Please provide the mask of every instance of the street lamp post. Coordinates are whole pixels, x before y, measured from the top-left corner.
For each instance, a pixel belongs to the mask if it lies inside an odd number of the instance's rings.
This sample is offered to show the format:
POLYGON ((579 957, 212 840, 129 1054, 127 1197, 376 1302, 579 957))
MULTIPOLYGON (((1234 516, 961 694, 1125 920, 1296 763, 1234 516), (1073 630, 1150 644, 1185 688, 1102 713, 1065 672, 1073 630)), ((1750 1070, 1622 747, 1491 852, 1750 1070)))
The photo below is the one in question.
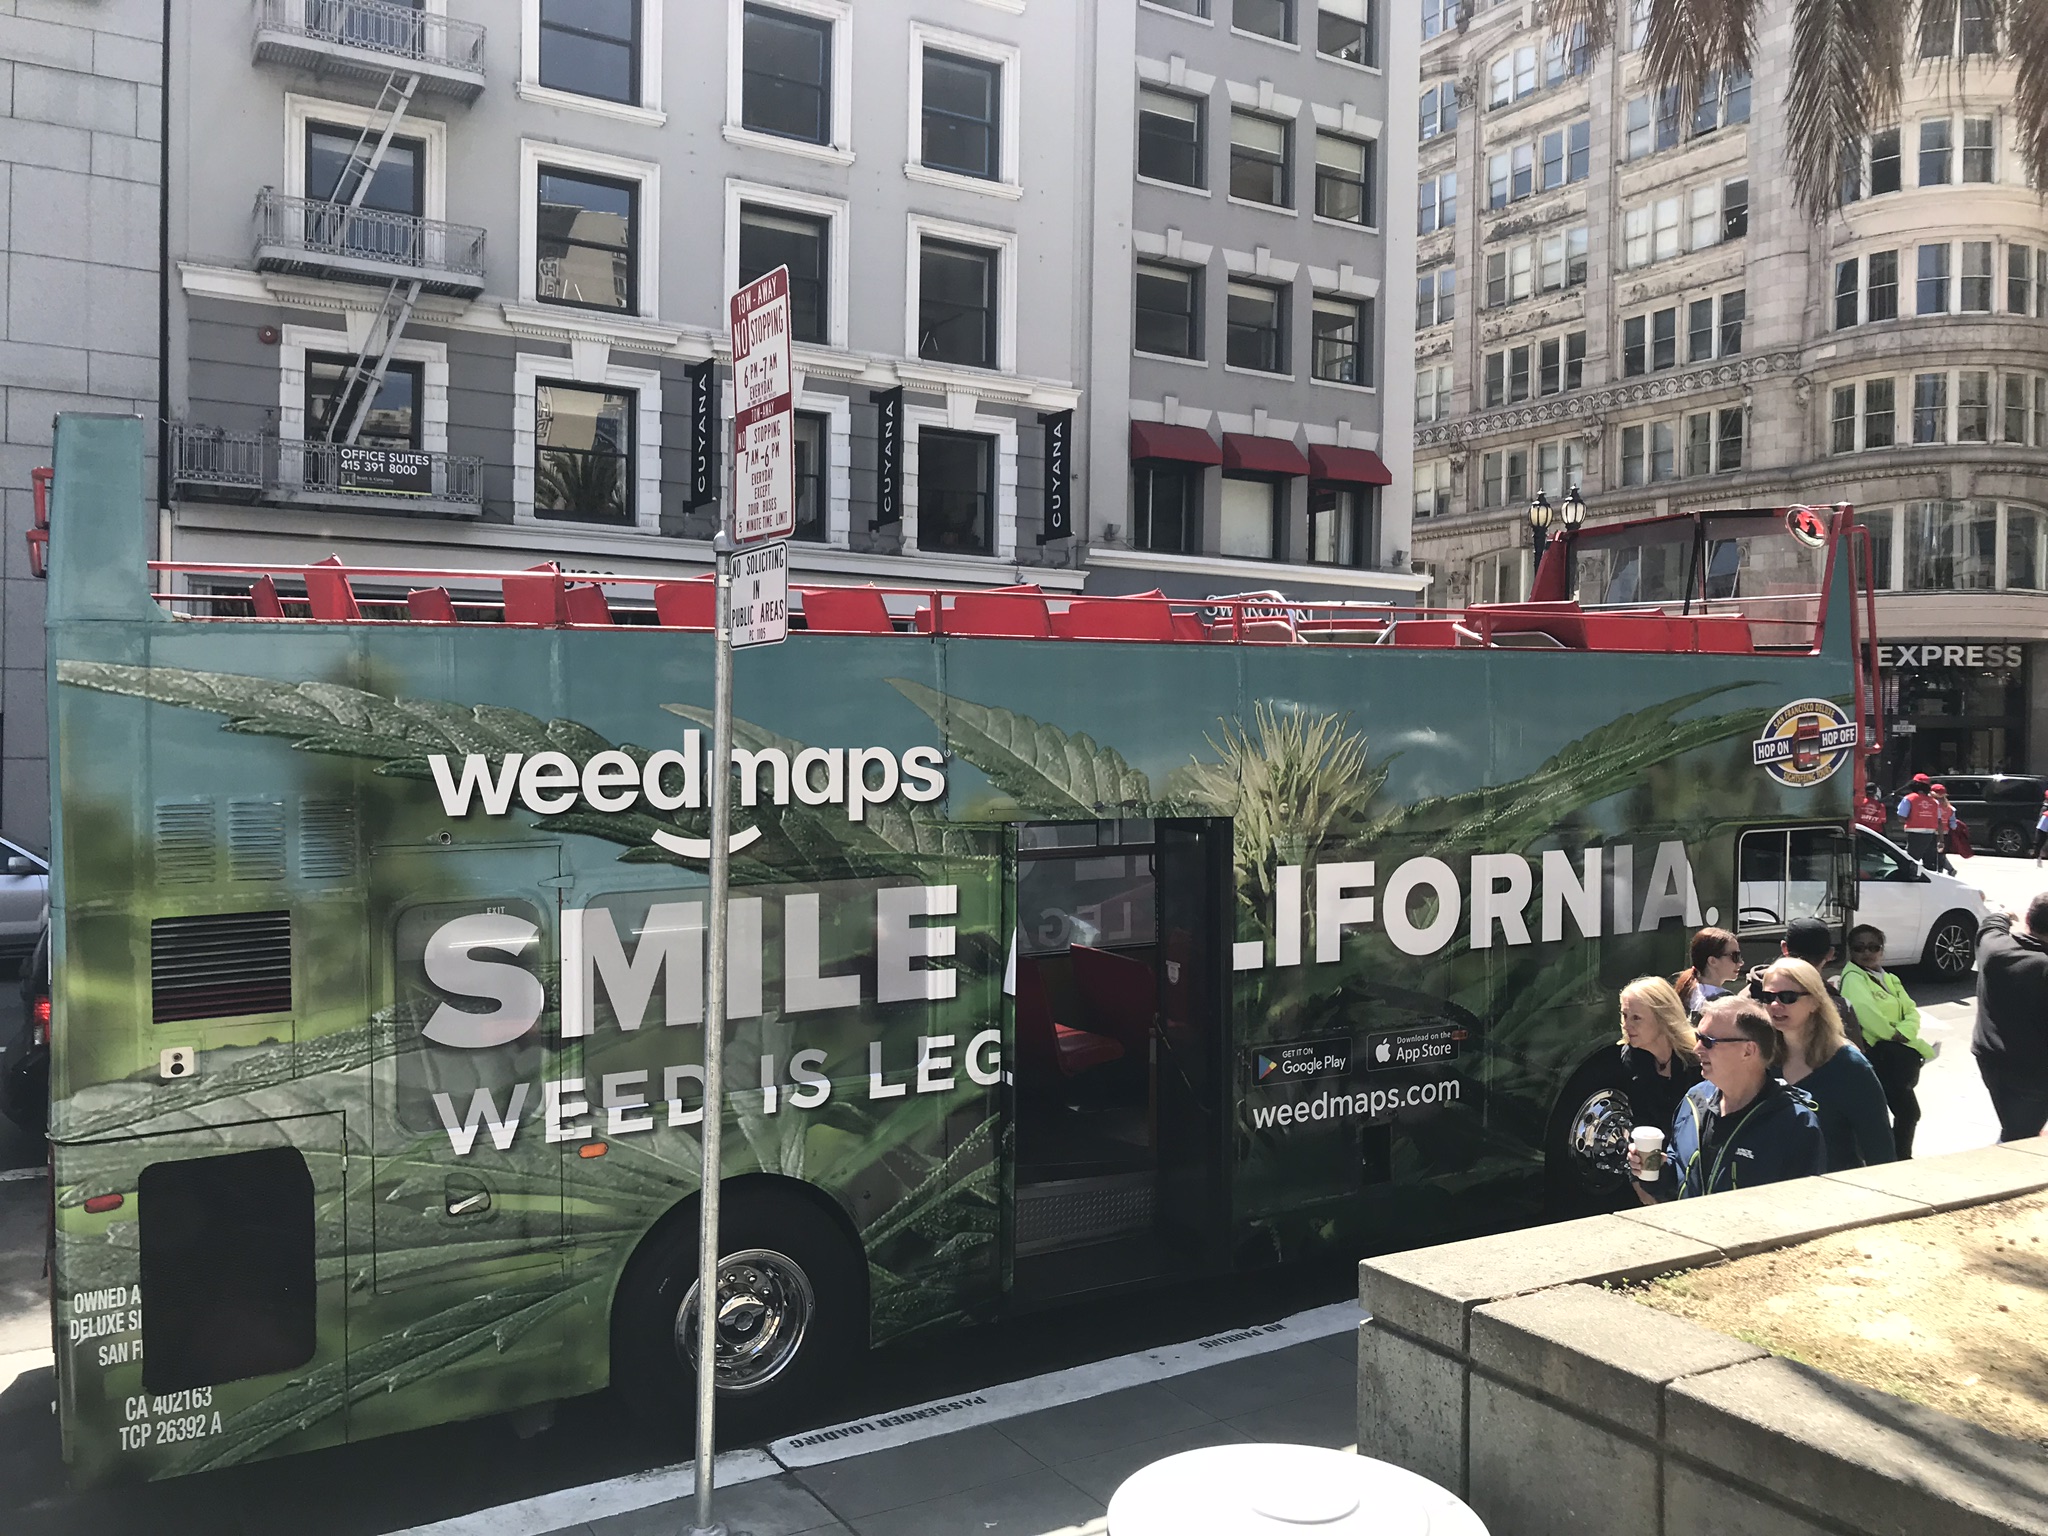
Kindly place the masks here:
POLYGON ((1546 495, 1539 490, 1528 505, 1527 516, 1532 542, 1532 561, 1527 592, 1532 595, 1541 565, 1554 510, 1546 495))
POLYGON ((1575 595, 1574 546, 1575 536, 1584 522, 1587 508, 1578 486, 1574 483, 1567 490, 1559 510, 1565 543, 1564 555, 1565 567, 1565 591, 1568 596, 1575 595))

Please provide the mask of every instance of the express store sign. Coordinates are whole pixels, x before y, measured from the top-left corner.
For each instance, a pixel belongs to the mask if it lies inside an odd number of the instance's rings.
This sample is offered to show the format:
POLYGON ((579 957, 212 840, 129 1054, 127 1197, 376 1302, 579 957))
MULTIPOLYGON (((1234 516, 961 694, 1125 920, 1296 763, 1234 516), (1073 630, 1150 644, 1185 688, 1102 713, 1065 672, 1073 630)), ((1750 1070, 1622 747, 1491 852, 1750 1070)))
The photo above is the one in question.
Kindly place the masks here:
POLYGON ((1902 643, 1880 643, 1877 649, 1878 666, 1885 671, 1908 671, 1947 667, 1975 670, 1996 670, 2019 667, 2023 664, 2024 648, 2020 643, 1982 642, 1962 643, 1931 641, 1902 643))

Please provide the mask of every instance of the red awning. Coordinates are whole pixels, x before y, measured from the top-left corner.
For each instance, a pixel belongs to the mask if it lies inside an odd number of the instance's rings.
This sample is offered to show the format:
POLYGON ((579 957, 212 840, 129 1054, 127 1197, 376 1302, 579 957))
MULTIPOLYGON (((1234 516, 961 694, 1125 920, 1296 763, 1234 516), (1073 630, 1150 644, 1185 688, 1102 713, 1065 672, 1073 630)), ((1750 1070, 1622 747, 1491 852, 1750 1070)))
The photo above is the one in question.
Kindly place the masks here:
POLYGON ((1377 453, 1366 450, 1331 446, 1311 445, 1308 451, 1310 473, 1318 480, 1355 484, 1384 486, 1392 483, 1391 474, 1377 453))
POLYGON ((1228 469, 1292 476, 1304 476, 1310 473, 1309 462, 1290 440, 1226 432, 1223 436, 1222 464, 1228 469))
POLYGON ((1205 429, 1143 421, 1132 421, 1130 453, 1133 460, 1162 459, 1208 465, 1221 464, 1223 452, 1205 429))

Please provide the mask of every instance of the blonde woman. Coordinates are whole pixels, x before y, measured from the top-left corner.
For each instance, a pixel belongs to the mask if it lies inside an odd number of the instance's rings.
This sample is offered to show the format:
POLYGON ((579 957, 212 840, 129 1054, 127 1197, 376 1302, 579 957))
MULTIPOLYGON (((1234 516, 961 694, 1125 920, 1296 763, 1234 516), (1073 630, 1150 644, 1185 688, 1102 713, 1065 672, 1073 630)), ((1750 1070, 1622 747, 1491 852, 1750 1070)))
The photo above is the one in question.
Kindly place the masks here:
POLYGON ((1768 966, 1749 986, 1749 996, 1765 1005, 1786 1046, 1781 1074, 1787 1085, 1805 1089, 1817 1106, 1827 1146, 1827 1172, 1894 1161, 1896 1153, 1884 1091, 1866 1056, 1846 1040, 1843 1024, 1817 969, 1806 961, 1785 957, 1768 966))
POLYGON ((1659 977, 1642 977, 1628 984, 1620 993, 1621 1053, 1625 1076, 1624 1088, 1635 1125, 1656 1127, 1669 1133, 1674 1112, 1687 1092, 1702 1080, 1695 1036, 1678 993, 1671 983, 1659 977))

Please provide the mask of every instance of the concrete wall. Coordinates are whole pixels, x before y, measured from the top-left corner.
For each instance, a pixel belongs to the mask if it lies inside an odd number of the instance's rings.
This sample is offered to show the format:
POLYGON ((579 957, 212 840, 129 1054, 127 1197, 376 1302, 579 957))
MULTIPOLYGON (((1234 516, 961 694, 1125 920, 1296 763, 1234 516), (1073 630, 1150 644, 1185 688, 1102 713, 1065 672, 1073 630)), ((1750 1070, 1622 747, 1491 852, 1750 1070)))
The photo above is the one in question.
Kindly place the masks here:
MULTIPOLYGON (((159 0, 13 0, 0 9, 0 379, 0 734, 0 829, 42 850, 49 840, 48 764, 42 585, 30 575, 24 536, 32 521, 31 470, 51 462, 53 415, 62 410, 155 414, 158 345, 157 260, 162 12, 159 0)), ((154 486, 156 435, 150 430, 145 485, 154 486)))
POLYGON ((1359 1452, 1414 1470, 1462 1496, 1500 1536, 1689 1536, 1710 1529, 1752 1536, 1973 1536, 1983 1533, 2048 1533, 2048 1451, 1847 1382, 1602 1289, 1851 1229, 2048 1189, 2048 1138, 1808 1179, 1395 1255, 1361 1265, 1359 1452))

